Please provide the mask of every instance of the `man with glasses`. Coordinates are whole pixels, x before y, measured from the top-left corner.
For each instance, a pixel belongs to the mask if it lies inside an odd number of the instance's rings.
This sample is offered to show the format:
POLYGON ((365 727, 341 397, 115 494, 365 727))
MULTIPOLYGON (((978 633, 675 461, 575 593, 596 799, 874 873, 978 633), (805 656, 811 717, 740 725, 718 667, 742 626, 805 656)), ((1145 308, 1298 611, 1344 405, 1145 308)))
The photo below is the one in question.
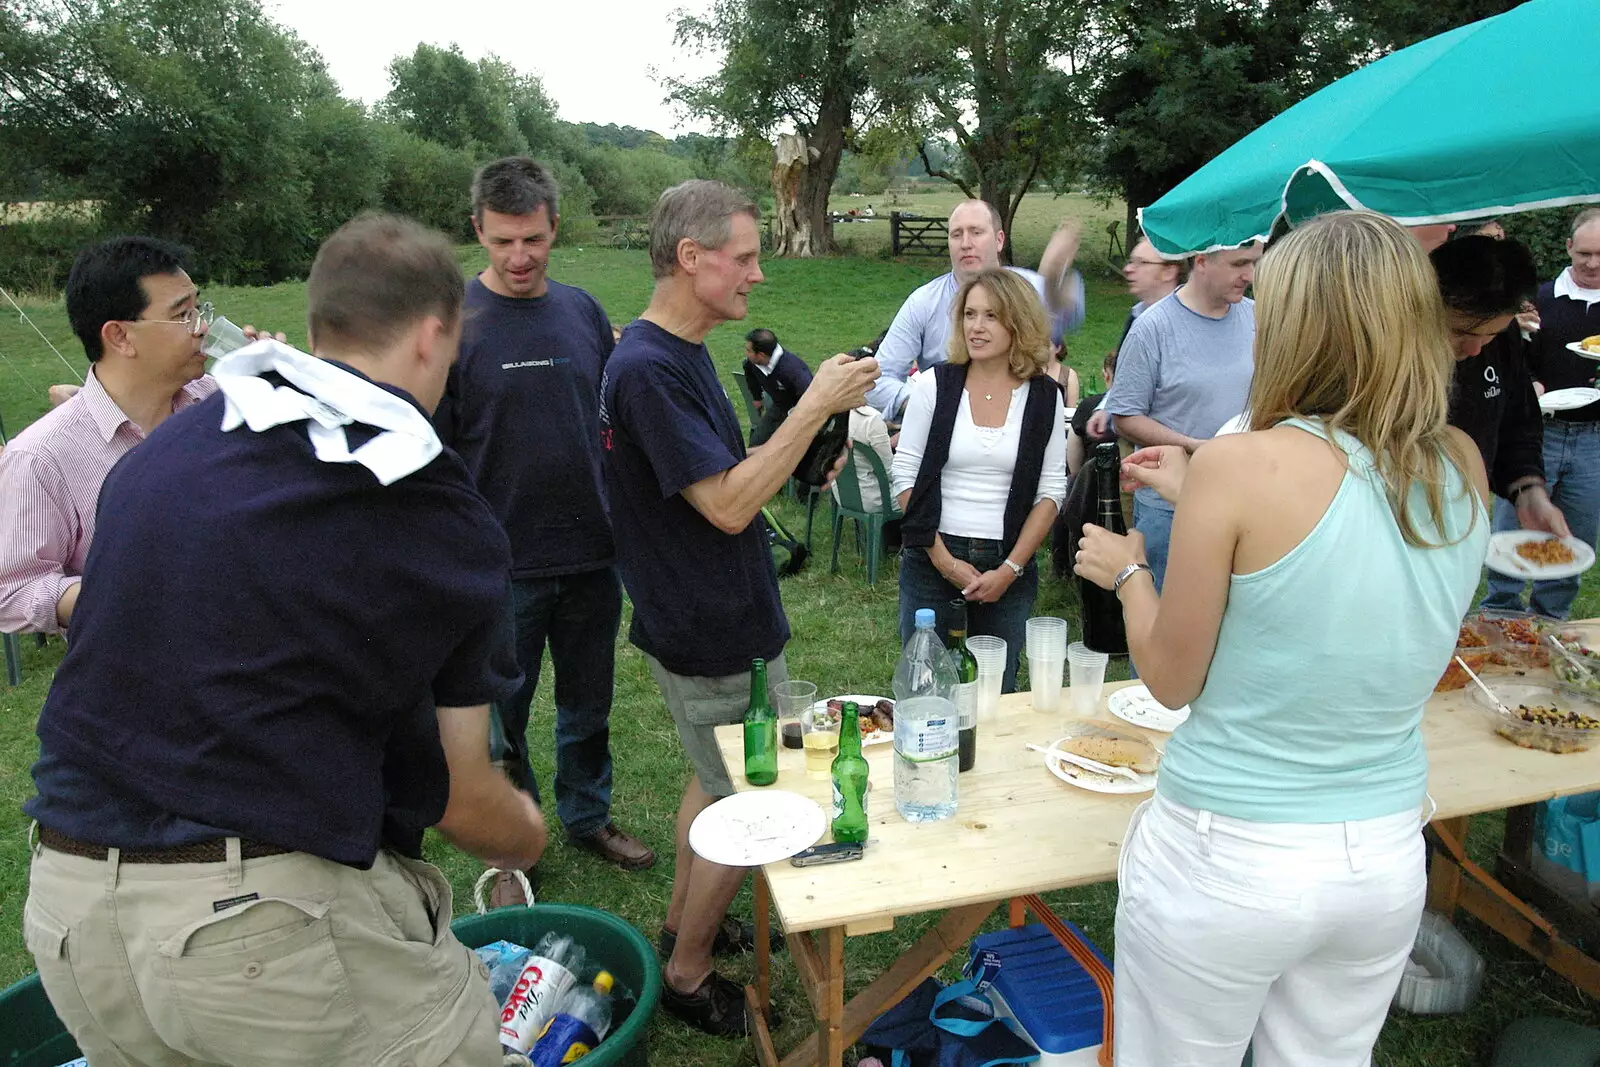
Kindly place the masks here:
POLYGON ((1134 246, 1123 268, 1123 274, 1128 284, 1130 294, 1135 297, 1136 302, 1131 309, 1118 343, 1119 347, 1140 314, 1175 291, 1182 281, 1182 267, 1179 261, 1162 259, 1156 253, 1152 244, 1142 237, 1134 246))
POLYGON ((16 436, 0 457, 0 631, 66 632, 78 599, 80 580, 95 528, 96 505, 102 481, 113 466, 169 416, 209 396, 217 386, 205 373, 201 346, 206 322, 195 286, 184 268, 185 249, 151 237, 120 237, 82 251, 69 274, 65 297, 70 324, 82 343, 90 365, 83 388, 16 436))

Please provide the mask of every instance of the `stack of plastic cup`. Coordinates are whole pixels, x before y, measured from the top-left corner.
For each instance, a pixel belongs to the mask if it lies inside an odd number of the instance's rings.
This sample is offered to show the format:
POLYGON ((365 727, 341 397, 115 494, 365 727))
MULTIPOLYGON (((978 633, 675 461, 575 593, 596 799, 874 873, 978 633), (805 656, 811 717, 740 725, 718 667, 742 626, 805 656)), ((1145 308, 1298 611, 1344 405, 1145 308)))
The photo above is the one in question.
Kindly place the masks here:
POLYGON ((990 720, 996 715, 1006 666, 1007 654, 1007 645, 1004 639, 989 635, 978 635, 967 638, 967 647, 973 654, 978 666, 978 685, 977 716, 979 721, 990 720))
POLYGON ((1088 716, 1096 713, 1102 692, 1106 668, 1109 658, 1109 654, 1096 652, 1081 642, 1074 642, 1067 647, 1067 659, 1069 668, 1071 709, 1075 715, 1088 716))
POLYGON ((1055 712, 1059 706, 1066 646, 1067 624, 1064 619, 1053 617, 1035 617, 1027 620, 1025 631, 1032 689, 1032 706, 1036 712, 1055 712))

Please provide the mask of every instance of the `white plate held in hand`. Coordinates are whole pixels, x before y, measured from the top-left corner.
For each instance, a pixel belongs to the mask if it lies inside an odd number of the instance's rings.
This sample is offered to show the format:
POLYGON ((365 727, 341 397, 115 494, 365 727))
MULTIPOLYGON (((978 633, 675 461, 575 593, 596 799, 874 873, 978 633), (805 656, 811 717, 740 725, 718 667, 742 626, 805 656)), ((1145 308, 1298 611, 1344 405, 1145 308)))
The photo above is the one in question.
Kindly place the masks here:
POLYGON ((1571 342, 1566 346, 1568 350, 1581 357, 1592 360, 1600 361, 1600 351, 1593 351, 1585 349, 1580 342, 1571 342))
POLYGON ((1117 717, 1136 726, 1160 732, 1170 732, 1187 720, 1191 712, 1187 705, 1179 709, 1169 709, 1155 700, 1145 685, 1136 685, 1114 691, 1108 698, 1108 710, 1117 717))
POLYGON ((1544 394, 1539 399, 1541 410, 1546 413, 1565 411, 1586 407, 1600 400, 1600 389, 1589 387, 1575 387, 1550 391, 1544 394))
POLYGON ((1517 530, 1497 533, 1491 536, 1486 563, 1489 569, 1508 576, 1528 580, 1549 580, 1576 576, 1590 569, 1596 561, 1595 551, 1576 537, 1562 538, 1562 543, 1573 552, 1574 558, 1570 563, 1551 565, 1539 565, 1516 554, 1516 547, 1523 543, 1550 539, 1551 535, 1541 531, 1517 530))
POLYGON ((703 810, 691 825, 688 842, 695 853, 708 861, 728 866, 752 867, 788 859, 814 844, 823 836, 827 823, 823 810, 815 801, 796 793, 768 787, 757 791, 738 793, 720 800, 703 810))

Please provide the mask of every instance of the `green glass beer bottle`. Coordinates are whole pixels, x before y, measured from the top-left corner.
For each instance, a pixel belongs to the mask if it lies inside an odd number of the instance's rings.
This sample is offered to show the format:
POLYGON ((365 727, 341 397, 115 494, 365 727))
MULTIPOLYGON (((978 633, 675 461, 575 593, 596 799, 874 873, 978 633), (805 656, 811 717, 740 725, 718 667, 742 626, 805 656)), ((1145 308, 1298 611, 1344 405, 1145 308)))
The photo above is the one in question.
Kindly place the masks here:
POLYGON ((766 664, 762 658, 752 660, 751 672, 751 695, 743 721, 745 770, 745 776, 750 784, 760 786, 772 785, 777 779, 777 717, 768 697, 766 664))
POLYGON ((833 797, 832 835, 836 843, 864 843, 867 837, 866 795, 870 768, 862 754, 858 705, 852 701, 843 705, 839 752, 831 766, 833 797))

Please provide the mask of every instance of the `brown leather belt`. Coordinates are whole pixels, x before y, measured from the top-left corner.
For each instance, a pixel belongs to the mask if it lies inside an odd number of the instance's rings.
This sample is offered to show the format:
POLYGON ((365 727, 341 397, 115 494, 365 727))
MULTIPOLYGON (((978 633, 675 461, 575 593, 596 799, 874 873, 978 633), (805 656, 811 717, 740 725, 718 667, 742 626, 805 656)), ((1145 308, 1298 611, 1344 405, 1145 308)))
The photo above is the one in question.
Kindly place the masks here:
MULTIPOLYGON (((119 849, 119 862, 138 864, 220 863, 227 860, 226 840, 213 841, 163 848, 119 849)), ((37 838, 41 845, 54 851, 69 855, 96 860, 107 860, 110 849, 106 846, 80 841, 40 825, 37 838)), ((271 844, 240 838, 241 859, 254 859, 286 854, 294 850, 271 844)))

